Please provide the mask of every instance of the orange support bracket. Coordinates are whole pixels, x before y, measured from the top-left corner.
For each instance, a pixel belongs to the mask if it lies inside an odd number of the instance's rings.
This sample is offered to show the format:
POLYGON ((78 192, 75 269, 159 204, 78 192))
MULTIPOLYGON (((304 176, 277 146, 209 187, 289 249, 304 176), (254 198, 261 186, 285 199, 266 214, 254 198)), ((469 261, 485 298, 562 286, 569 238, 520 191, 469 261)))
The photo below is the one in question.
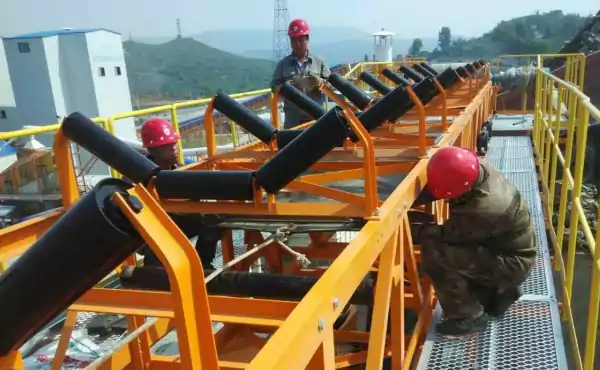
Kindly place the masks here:
POLYGON ((440 94, 442 101, 442 131, 445 131, 444 132, 448 129, 447 112, 447 95, 445 90, 439 82, 437 78, 433 78, 433 80, 440 94))
POLYGON ((366 203, 366 215, 374 215, 378 204, 377 185, 376 180, 377 172, 375 150, 375 146, 369 133, 351 110, 343 110, 342 112, 348 123, 358 138, 360 143, 364 146, 364 170, 365 172, 364 183, 366 203))
POLYGON ((417 108, 419 112, 419 133, 418 138, 419 146, 419 155, 422 156, 426 155, 427 146, 427 142, 426 129, 427 131, 426 122, 426 114, 424 105, 411 87, 407 85, 406 90, 410 98, 413 102, 417 108))
POLYGON ((19 351, 14 351, 8 355, 0 358, 0 370, 23 370, 25 369, 22 357, 19 351))
POLYGON ((207 157, 209 158, 213 157, 216 153, 215 123, 213 117, 214 107, 213 103, 214 101, 214 97, 209 103, 205 111, 205 118, 204 123, 206 139, 207 153, 207 157))
POLYGON ((70 145, 70 140, 60 130, 55 134, 54 141, 54 149, 59 185, 61 193, 63 205, 65 209, 73 205, 80 195, 76 180, 76 177, 70 145))
POLYGON ((212 327, 208 297, 204 279, 204 273, 199 257, 191 243, 157 202, 143 186, 138 184, 135 188, 129 191, 129 197, 124 197, 116 193, 113 199, 125 215, 156 254, 168 275, 171 288, 170 299, 173 305, 174 316, 177 323, 177 333, 182 369, 194 370, 199 369, 218 369, 218 361, 212 327))
POLYGON ((275 128, 279 130, 281 127, 279 112, 278 104, 279 102, 279 88, 275 93, 271 92, 271 97, 269 105, 270 105, 271 121, 275 128))

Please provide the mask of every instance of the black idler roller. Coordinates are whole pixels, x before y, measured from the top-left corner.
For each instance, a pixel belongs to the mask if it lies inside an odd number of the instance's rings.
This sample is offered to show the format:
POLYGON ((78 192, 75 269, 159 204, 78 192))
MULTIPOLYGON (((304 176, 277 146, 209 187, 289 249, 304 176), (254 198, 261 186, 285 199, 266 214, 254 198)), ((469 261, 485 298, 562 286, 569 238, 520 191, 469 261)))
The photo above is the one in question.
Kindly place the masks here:
POLYGON ((160 197, 166 199, 216 200, 238 200, 240 201, 253 199, 253 172, 249 171, 161 171, 156 177, 155 183, 157 192, 160 197))
POLYGON ((119 139, 105 130, 100 126, 78 112, 74 112, 67 117, 62 123, 61 130, 64 136, 82 147, 135 183, 141 183, 146 185, 153 176, 159 171, 159 167, 153 162, 119 139))
MULTIPOLYGON (((235 296, 294 301, 300 301, 319 279, 315 277, 278 274, 274 273, 261 274, 238 271, 224 271, 206 285, 207 293, 214 295, 235 296)), ((120 273, 120 281, 125 289, 170 291, 170 286, 167 274, 162 267, 136 267, 128 266, 120 273)), ((373 279, 366 278, 356 290, 351 298, 349 303, 373 305, 373 279)), ((204 270, 205 276, 209 275, 215 270, 204 270)))
MULTIPOLYGON (((393 121, 411 109, 414 105, 407 92, 404 87, 400 86, 391 92, 375 102, 371 107, 360 114, 359 119, 367 131, 372 131, 387 121, 393 121)), ((352 133, 350 137, 352 141, 357 142, 358 138, 355 133, 352 133)))
POLYGON ((472 64, 470 63, 469 63, 465 65, 465 69, 473 76, 475 75, 476 71, 472 64))
POLYGON ((436 77, 438 81, 442 86, 445 89, 452 86, 453 85, 458 81, 459 77, 456 71, 450 67, 449 67, 436 77))
POLYGON ((341 145, 351 131, 342 114, 341 108, 337 106, 331 109, 311 126, 306 129, 295 139, 282 149, 256 171, 256 183, 270 194, 277 193, 293 180, 337 146, 341 145))
POLYGON ((258 115, 223 92, 218 92, 213 101, 213 107, 230 119, 245 129, 261 141, 266 144, 270 143, 277 131, 273 126, 261 119, 258 115))
POLYGON ((359 78, 371 87, 378 92, 383 95, 390 93, 393 89, 385 84, 379 80, 369 72, 364 72, 360 74, 359 78))
POLYGON ((429 77, 411 87, 424 106, 431 101, 439 92, 432 78, 429 77))
POLYGON ((433 73, 419 64, 414 64, 413 67, 417 72, 426 77, 435 77, 436 75, 437 74, 433 73))
POLYGON ((0 277, 0 301, 5 303, 0 305, 0 357, 6 355, 22 346, 25 342, 112 271, 138 248, 142 246, 144 242, 111 199, 117 193, 127 196, 126 190, 132 186, 119 179, 109 178, 101 181, 77 202, 0 277))
POLYGON ((398 86, 410 86, 411 84, 410 82, 398 74, 387 68, 382 69, 382 75, 383 75, 398 86))
POLYGON ((284 130, 280 130, 278 131, 276 141, 277 139, 277 145, 279 150, 283 148, 288 145, 291 141, 298 137, 303 131, 304 130, 285 129, 284 130))
POLYGON ((434 75, 437 76, 438 74, 438 72, 430 65, 426 62, 421 62, 420 65, 424 68, 426 69, 434 75))
POLYGON ((481 68, 481 64, 477 61, 472 62, 473 65, 476 70, 480 69, 481 68))
POLYGON ((331 73, 327 81, 334 87, 359 109, 364 110, 370 103, 372 99, 361 90, 349 81, 338 74, 334 73, 331 73))
POLYGON ((279 91, 279 95, 280 95, 293 104, 298 108, 307 114, 312 118, 316 120, 325 114, 326 110, 324 107, 316 102, 307 95, 293 86, 288 82, 284 82, 279 91))
POLYGON ((456 68, 456 73, 463 79, 468 77, 468 73, 465 67, 463 66, 459 66, 461 67, 456 68))
POLYGON ((403 73, 409 78, 416 82, 417 83, 423 80, 423 77, 422 77, 413 70, 410 68, 404 65, 403 65, 399 67, 399 70, 403 73))

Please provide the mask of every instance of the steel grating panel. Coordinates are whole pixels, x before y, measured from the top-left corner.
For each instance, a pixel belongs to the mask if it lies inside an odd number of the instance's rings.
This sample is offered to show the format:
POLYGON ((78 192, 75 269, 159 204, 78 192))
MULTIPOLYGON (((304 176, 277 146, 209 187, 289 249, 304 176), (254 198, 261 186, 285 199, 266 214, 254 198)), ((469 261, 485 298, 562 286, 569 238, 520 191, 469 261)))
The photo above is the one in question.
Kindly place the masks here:
POLYGON ((538 191, 524 191, 519 189, 522 196, 526 203, 532 217, 544 214, 541 207, 541 201, 540 196, 538 191))
POLYGON ((418 369, 442 369, 446 370, 479 369, 564 369, 568 367, 564 350, 564 344, 552 276, 551 264, 545 227, 530 137, 493 137, 487 155, 488 160, 512 183, 520 190, 530 209, 535 232, 538 254, 529 277, 522 285, 524 295, 513 306, 505 316, 492 321, 485 332, 469 336, 452 338, 440 336, 435 333, 435 324, 441 320, 441 307, 437 304, 434 318, 418 365, 418 369))
MULTIPOLYGON (((244 232, 240 230, 233 230, 234 256, 237 257, 241 255, 247 251, 246 247, 244 243, 244 232)), ((223 257, 221 243, 219 240, 217 247, 214 260, 213 260, 212 264, 217 270, 223 266, 223 257)), ((195 243, 195 239, 193 239, 192 243, 195 243)))
MULTIPOLYGON (((435 334, 434 330, 430 330, 423 352, 422 361, 418 364, 418 369, 444 370, 483 369, 494 370, 498 369, 549 370, 554 369, 561 370, 567 368, 564 351, 562 335, 559 327, 557 332, 552 324, 558 321, 558 311, 556 305, 549 301, 519 301, 501 318, 492 320, 484 332, 461 337, 445 337, 435 334)), ((439 322, 441 314, 441 309, 437 306, 434 322, 439 322)))
POLYGON ((530 171, 534 173, 535 167, 531 147, 531 141, 529 137, 501 137, 496 136, 491 139, 486 157, 496 168, 502 172, 525 172, 530 171))
POLYGON ((529 277, 527 279, 521 286, 524 295, 544 296, 548 296, 549 291, 548 288, 548 283, 546 273, 546 265, 543 254, 539 254, 536 258, 529 277))
POLYGON ((535 172, 535 166, 534 161, 532 157, 526 158, 520 158, 507 156, 503 156, 498 169, 502 172, 535 172))
POLYGON ((490 147, 497 147, 501 148, 512 147, 510 148, 519 147, 526 147, 531 148, 531 141, 530 137, 524 136, 493 136, 490 142, 490 147))

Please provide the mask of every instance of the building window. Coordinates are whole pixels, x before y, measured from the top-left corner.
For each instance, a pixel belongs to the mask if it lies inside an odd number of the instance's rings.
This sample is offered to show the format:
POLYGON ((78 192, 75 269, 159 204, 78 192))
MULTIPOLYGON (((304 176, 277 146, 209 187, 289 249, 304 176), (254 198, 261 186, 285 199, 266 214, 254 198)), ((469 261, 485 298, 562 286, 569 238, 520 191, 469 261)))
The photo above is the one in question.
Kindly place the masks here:
POLYGON ((120 66, 116 66, 115 69, 115 73, 117 76, 121 76, 122 72, 121 74, 121 68, 120 66))
POLYGON ((28 42, 19 42, 18 45, 18 49, 20 53, 30 53, 30 46, 28 42))
POLYGON ((0 110, 0 119, 7 119, 7 115, 5 110, 0 110))
POLYGON ((104 67, 100 67, 99 70, 99 74, 102 78, 103 77, 106 75, 105 69, 104 67))

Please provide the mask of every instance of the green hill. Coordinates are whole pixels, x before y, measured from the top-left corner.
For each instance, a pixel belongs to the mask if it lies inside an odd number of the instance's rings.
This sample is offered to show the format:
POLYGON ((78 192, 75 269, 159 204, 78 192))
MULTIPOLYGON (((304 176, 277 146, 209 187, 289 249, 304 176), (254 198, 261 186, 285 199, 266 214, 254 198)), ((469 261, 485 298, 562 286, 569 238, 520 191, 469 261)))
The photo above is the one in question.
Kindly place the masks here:
POLYGON ((493 58, 501 54, 523 54, 556 53, 560 50, 564 43, 576 36, 590 18, 576 14, 566 14, 559 10, 543 13, 538 13, 500 22, 489 32, 480 37, 468 39, 459 37, 452 37, 450 27, 444 27, 440 29, 437 48, 430 53, 425 51, 418 54, 436 60, 450 60, 476 58, 493 58))
MULTIPOLYGON (((247 91, 266 88, 269 83, 275 62, 263 59, 247 58, 222 51, 190 38, 180 38, 161 44, 147 44, 130 41, 124 43, 129 80, 134 99, 139 101, 188 99, 211 96, 221 89, 228 93, 247 91)), ((422 56, 434 61, 457 61, 478 58, 492 59, 500 54, 547 53, 554 53, 561 49, 564 43, 573 38, 584 26, 589 18, 575 14, 564 14, 561 10, 540 14, 538 13, 501 22, 490 31, 480 37, 468 39, 453 36, 449 27, 442 27, 437 41, 438 47, 431 51, 424 51, 427 47, 426 40, 415 39, 417 48, 411 47, 410 54, 422 56)), ((404 54, 405 50, 398 49, 394 52, 404 54)), ((352 43, 350 50, 357 46, 352 43)), ((327 55, 324 49, 320 54, 327 55)))
POLYGON ((267 60, 243 58, 211 47, 189 38, 182 38, 173 40, 163 44, 153 45, 127 41, 124 45, 129 80, 133 95, 140 99, 188 99, 192 97, 205 97, 215 94, 219 89, 229 93, 240 92, 261 89, 268 86, 274 66, 273 62, 267 60))

